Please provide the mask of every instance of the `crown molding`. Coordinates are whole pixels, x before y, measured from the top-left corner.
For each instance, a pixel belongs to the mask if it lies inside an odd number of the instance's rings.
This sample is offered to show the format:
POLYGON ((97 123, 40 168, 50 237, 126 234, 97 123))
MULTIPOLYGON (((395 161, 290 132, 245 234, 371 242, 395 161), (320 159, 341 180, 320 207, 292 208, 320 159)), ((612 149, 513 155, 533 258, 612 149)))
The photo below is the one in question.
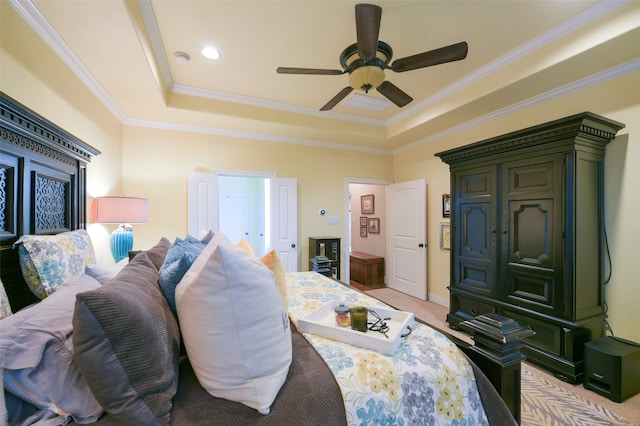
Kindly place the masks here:
POLYGON ((50 24, 31 0, 9 0, 11 5, 36 32, 53 50, 72 71, 106 107, 121 123, 126 117, 124 113, 111 97, 79 59, 72 50, 50 24))
POLYGON ((388 149, 383 149, 321 141, 301 138, 297 138, 251 132, 238 131, 212 127, 190 125, 149 120, 135 119, 127 119, 123 124, 129 126, 160 129, 185 132, 223 136, 264 141, 268 142, 292 144, 349 151, 363 152, 387 155, 391 155, 392 151, 388 149))
POLYGON ((440 132, 433 134, 397 149, 393 151, 394 154, 408 151, 450 135, 463 131, 532 107, 541 104, 557 99, 624 76, 640 71, 640 59, 636 59, 575 81, 524 100, 510 105, 492 112, 452 127, 440 132))
POLYGON ((323 112, 313 108, 304 107, 278 102, 271 101, 250 97, 238 95, 190 86, 184 85, 174 84, 171 89, 173 93, 223 101, 264 108, 308 115, 324 118, 330 118, 370 125, 385 127, 387 123, 383 120, 377 120, 329 111, 323 112))
MULTIPOLYGON (((640 60, 623 64, 508 106, 436 133, 394 150, 378 149, 298 138, 282 137, 258 133, 231 131, 225 129, 165 122, 158 122, 127 117, 117 104, 98 82, 50 24, 31 0, 8 0, 12 6, 119 121, 125 125, 212 134, 267 141, 382 154, 400 153, 513 113, 637 71, 640 67, 640 60)), ((150 2, 146 0, 137 1, 164 81, 173 93, 182 94, 307 115, 385 127, 392 125, 421 111, 527 55, 627 4, 632 0, 613 1, 602 0, 579 14, 524 44, 439 91, 427 99, 404 110, 389 120, 375 120, 334 112, 321 112, 311 108, 241 96, 199 88, 174 84, 150 2)))
POLYGON ((632 1, 630 0, 613 1, 603 0, 540 35, 532 39, 464 77, 453 84, 442 89, 426 99, 404 110, 389 120, 387 124, 392 125, 413 115, 435 104, 445 98, 479 81, 522 58, 556 41, 560 38, 572 33, 597 20, 632 1))

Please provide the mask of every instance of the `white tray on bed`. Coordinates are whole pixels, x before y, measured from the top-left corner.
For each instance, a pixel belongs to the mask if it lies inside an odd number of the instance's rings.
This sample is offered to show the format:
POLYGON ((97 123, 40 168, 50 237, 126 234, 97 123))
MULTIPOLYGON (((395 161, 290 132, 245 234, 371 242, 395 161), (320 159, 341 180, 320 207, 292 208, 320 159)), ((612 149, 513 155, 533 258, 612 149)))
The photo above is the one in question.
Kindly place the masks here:
MULTIPOLYGON (((326 304, 315 311, 300 318, 298 322, 298 328, 300 332, 309 333, 318 335, 390 355, 394 354, 402 342, 402 336, 410 332, 409 327, 413 327, 415 322, 413 313, 380 307, 366 307, 375 311, 382 318, 391 318, 386 322, 390 330, 385 335, 379 332, 370 330, 363 332, 353 330, 349 327, 339 327, 335 321, 335 307, 342 303, 349 307, 364 306, 347 302, 334 301, 326 304)), ((370 313, 369 322, 376 320, 370 313)))

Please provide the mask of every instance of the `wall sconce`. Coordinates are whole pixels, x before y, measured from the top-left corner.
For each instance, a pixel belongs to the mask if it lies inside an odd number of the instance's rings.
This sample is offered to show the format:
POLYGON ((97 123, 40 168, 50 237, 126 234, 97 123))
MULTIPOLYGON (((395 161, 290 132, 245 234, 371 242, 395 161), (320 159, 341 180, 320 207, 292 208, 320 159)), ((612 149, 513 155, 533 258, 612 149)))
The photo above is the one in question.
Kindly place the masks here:
POLYGON ((118 228, 111 233, 110 240, 110 244, 112 255, 115 261, 118 262, 127 256, 129 251, 132 250, 134 241, 131 224, 136 223, 148 223, 148 200, 143 198, 107 196, 105 197, 99 197, 95 199, 95 222, 106 224, 119 224, 118 228))

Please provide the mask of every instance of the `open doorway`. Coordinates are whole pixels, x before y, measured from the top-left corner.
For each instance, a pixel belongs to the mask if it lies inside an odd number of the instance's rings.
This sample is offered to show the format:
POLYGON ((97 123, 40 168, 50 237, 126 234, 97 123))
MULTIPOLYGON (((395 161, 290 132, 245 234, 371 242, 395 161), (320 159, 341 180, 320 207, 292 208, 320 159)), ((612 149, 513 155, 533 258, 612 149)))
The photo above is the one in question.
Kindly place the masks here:
MULTIPOLYGON (((356 266, 355 262, 362 263, 358 256, 353 256, 354 268, 349 254, 362 246, 354 244, 360 236, 361 229, 366 226, 361 239, 380 236, 380 240, 384 241, 382 250, 371 244, 364 250, 376 252, 370 254, 384 259, 384 285, 394 289, 409 294, 422 300, 427 300, 427 257, 426 234, 426 181, 421 179, 393 184, 388 182, 358 179, 346 179, 347 229, 345 233, 345 281, 352 284, 352 272, 362 274, 356 266), (384 207, 376 201, 375 194, 383 194, 384 207), (372 219, 377 228, 372 235, 372 219)), ((374 271, 367 266, 367 276, 374 271)), ((366 256, 360 256, 366 260, 377 261, 366 256)))
POLYGON ((297 180, 292 178, 277 178, 275 174, 246 171, 213 170, 209 173, 191 172, 188 177, 188 233, 195 236, 202 236, 209 230, 220 229, 231 241, 237 242, 241 237, 249 242, 257 255, 262 255, 271 250, 275 250, 287 272, 299 270, 299 250, 297 242, 297 180))
POLYGON ((269 246, 271 229, 269 217, 270 211, 270 179, 262 177, 249 176, 219 175, 218 181, 219 189, 218 199, 219 203, 219 222, 220 230, 233 242, 237 242, 243 239, 248 242, 258 257, 262 257, 266 253, 269 246))
MULTIPOLYGON (((344 245, 345 251, 345 257, 344 261, 345 269, 344 279, 348 284, 351 279, 351 271, 350 252, 355 251, 362 252, 386 258, 386 241, 387 231, 386 222, 387 202, 386 197, 387 187, 391 182, 386 180, 357 178, 346 178, 345 183, 346 224, 344 245), (373 213, 362 213, 360 200, 362 195, 373 195, 373 213), (369 219, 378 219, 377 233, 369 233, 369 219), (366 237, 361 234, 361 226, 365 227, 367 232, 366 237), (366 223, 361 225, 361 218, 366 218, 366 223)), ((372 210, 364 210, 369 212, 372 210)))

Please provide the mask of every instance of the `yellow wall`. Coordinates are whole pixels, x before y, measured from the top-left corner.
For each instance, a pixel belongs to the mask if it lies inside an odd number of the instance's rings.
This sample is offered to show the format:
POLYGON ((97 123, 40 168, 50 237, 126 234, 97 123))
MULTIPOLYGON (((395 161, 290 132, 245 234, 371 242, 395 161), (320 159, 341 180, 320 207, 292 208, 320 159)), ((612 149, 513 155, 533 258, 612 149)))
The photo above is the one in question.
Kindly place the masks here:
MULTIPOLYGON (((298 185, 298 237, 301 268, 306 271, 308 263, 308 237, 328 235, 344 238, 346 226, 344 195, 346 177, 359 177, 375 179, 390 179, 392 172, 392 156, 287 144, 137 127, 124 127, 123 186, 126 195, 148 197, 150 204, 150 223, 146 225, 135 225, 136 246, 147 247, 153 245, 162 234, 171 240, 178 236, 184 237, 187 231, 187 177, 190 172, 207 172, 213 168, 222 169, 274 172, 281 178, 296 178, 298 185), (327 224, 327 216, 334 216, 340 218, 337 225, 327 224), (327 209, 327 215, 323 217, 318 215, 319 208, 327 209)), ((346 253, 346 248, 342 247, 342 259, 346 253)))
POLYGON ((623 78, 552 101, 526 109, 440 139, 412 150, 394 155, 394 180, 398 181, 425 178, 428 184, 428 293, 431 300, 442 303, 449 299, 445 283, 449 278, 449 251, 439 249, 439 222, 448 220, 441 217, 441 195, 450 192, 449 167, 436 157, 435 153, 583 111, 591 111, 623 123, 627 126, 619 132, 617 138, 608 145, 605 160, 605 221, 612 263, 611 279, 605 290, 610 325, 617 336, 640 342, 640 309, 640 287, 634 269, 634 257, 640 242, 640 229, 637 225, 634 213, 640 206, 638 187, 640 178, 640 121, 640 100, 638 89, 628 84, 623 78))
MULTIPOLYGON (((640 231, 634 213, 640 209, 637 185, 640 179, 640 108, 638 90, 622 78, 521 111, 514 112, 408 151, 389 156, 172 131, 123 126, 113 116, 14 11, 6 2, 0 2, 1 15, 0 90, 102 151, 88 166, 88 190, 91 197, 107 194, 149 197, 151 209, 149 225, 135 225, 136 248, 149 248, 162 236, 173 238, 186 235, 186 214, 187 174, 193 171, 205 171, 211 168, 239 169, 276 172, 279 177, 295 177, 298 181, 299 227, 301 265, 305 265, 308 251, 307 237, 311 235, 343 235, 345 227, 345 176, 372 179, 392 179, 397 182, 425 177, 428 187, 428 293, 433 300, 446 303, 449 296, 444 283, 449 277, 449 251, 439 250, 439 223, 446 220, 441 217, 441 194, 449 192, 448 168, 433 153, 585 110, 596 112, 626 124, 619 137, 609 145, 606 161, 606 222, 613 272, 606 290, 610 323, 616 335, 640 342, 639 311, 640 289, 634 268, 634 258, 640 243, 640 231), (316 214, 319 208, 326 208, 330 215, 339 217, 340 225, 327 225, 326 219, 316 214)), ((100 262, 112 262, 107 245, 109 227, 93 224, 89 228, 100 262)))
MULTIPOLYGON (((41 39, 23 20, 7 2, 0 0, 0 90, 75 136, 99 150, 101 154, 93 159, 88 167, 87 187, 90 203, 93 197, 103 195, 118 195, 121 191, 122 124, 112 114, 41 39)), ((112 230, 102 226, 93 226, 88 229, 94 243, 97 257, 102 261, 112 261, 108 246, 108 235, 112 230)))

